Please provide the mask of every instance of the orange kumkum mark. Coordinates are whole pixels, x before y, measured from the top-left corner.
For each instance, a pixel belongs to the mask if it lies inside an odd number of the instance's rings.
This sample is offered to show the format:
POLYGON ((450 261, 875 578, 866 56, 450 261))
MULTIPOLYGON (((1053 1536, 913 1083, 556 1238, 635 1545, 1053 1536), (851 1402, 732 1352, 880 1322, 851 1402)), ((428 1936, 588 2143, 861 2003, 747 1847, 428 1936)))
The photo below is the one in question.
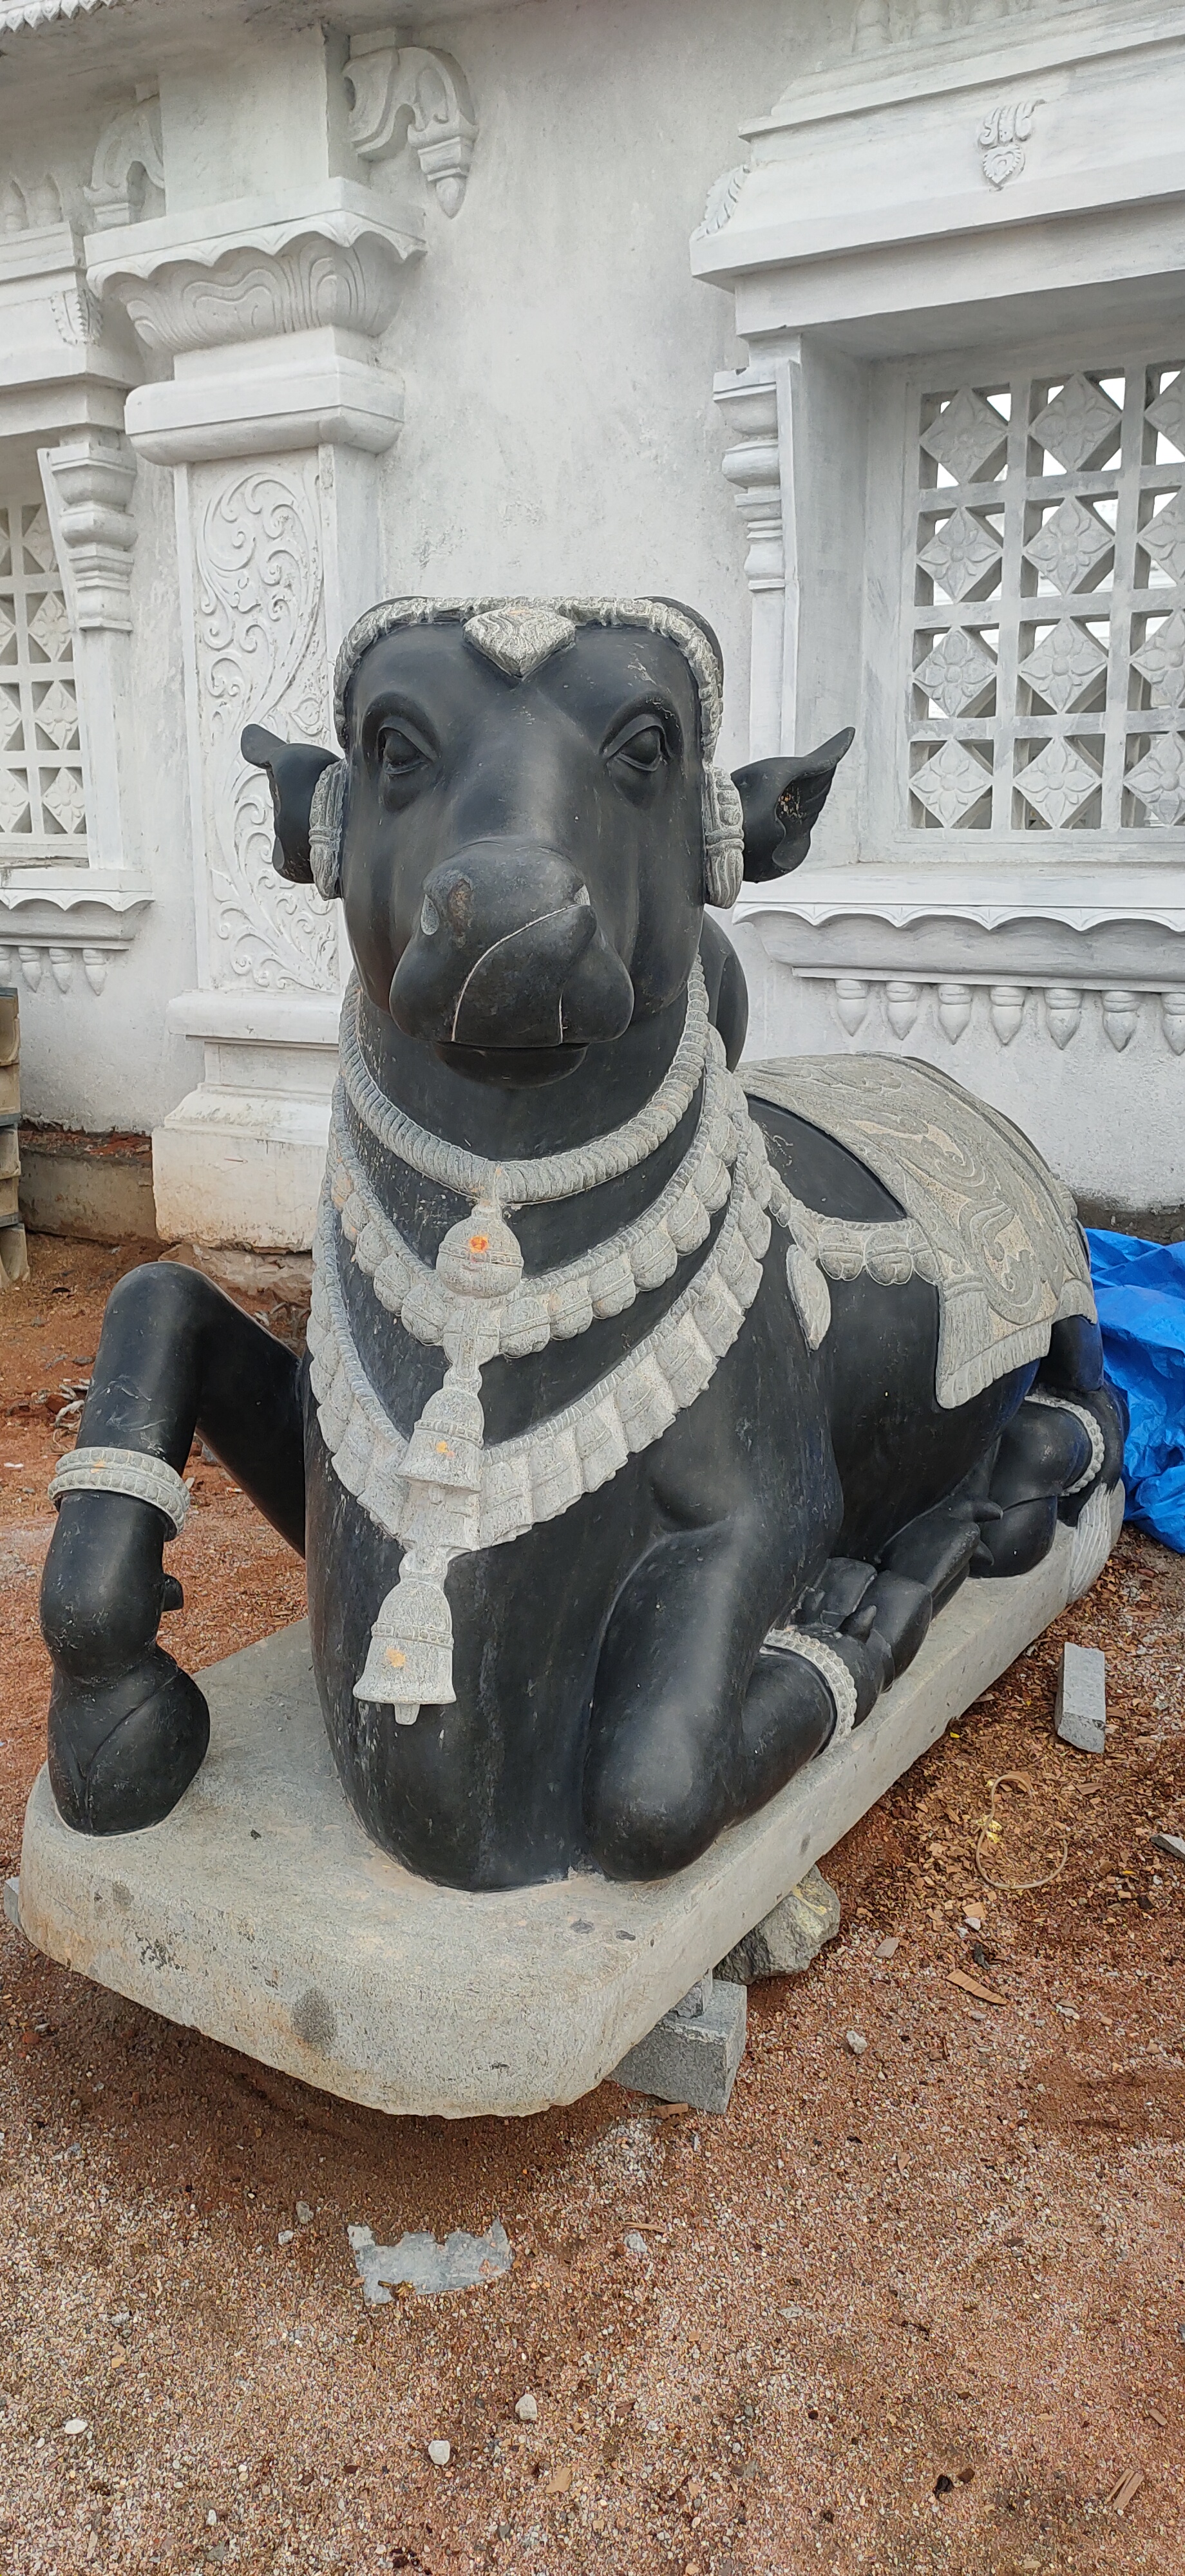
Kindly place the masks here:
POLYGON ((469 1239, 469 1251, 475 1255, 485 1253, 489 1247, 489 1239, 487 1234, 474 1234, 469 1239))

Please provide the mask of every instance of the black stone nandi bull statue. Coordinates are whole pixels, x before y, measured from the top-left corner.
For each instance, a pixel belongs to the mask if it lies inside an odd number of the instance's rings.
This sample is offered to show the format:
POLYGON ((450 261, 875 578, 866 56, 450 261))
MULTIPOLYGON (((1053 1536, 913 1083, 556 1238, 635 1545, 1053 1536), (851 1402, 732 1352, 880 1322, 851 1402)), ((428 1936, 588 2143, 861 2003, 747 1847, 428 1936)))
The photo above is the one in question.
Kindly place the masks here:
POLYGON ((204 1759, 209 1725, 201 1690, 155 1642, 159 1621, 181 1598, 161 1556, 187 1505, 181 1474, 196 1431, 307 1562, 314 1665, 343 1787, 372 1837, 415 1871, 463 1890, 515 1886, 592 1864, 621 1879, 671 1873, 765 1801, 837 1734, 864 1723, 965 1576, 1023 1573, 1051 1547, 1059 1517, 1077 1524, 1080 1590, 1107 1554, 1122 1442, 1071 1201, 1016 1130, 926 1065, 860 1056, 753 1065, 736 1078, 747 1008, 739 961, 703 909, 802 858, 847 734, 805 761, 766 761, 728 780, 711 766, 721 709, 720 650, 701 619, 666 600, 408 601, 378 606, 348 636, 337 667, 338 758, 250 730, 243 747, 272 777, 279 868, 343 901, 357 973, 347 997, 307 1351, 300 1361, 195 1271, 163 1263, 130 1273, 111 1295, 77 1448, 60 1466, 41 1617, 54 1662, 49 1769, 60 1813, 84 1833, 149 1827, 173 1808, 204 1759))

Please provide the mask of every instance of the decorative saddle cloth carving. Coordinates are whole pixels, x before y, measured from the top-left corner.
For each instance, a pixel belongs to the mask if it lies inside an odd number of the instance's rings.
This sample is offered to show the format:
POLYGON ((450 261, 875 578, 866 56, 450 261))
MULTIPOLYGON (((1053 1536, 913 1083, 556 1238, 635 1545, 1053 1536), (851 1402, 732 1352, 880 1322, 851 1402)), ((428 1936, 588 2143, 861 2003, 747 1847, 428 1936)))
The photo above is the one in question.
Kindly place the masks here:
POLYGON ((879 1226, 824 1219, 794 1201, 793 1231, 802 1249, 832 1278, 852 1277, 864 1269, 887 1281, 919 1274, 935 1282, 941 1305, 935 1393, 942 1408, 957 1408, 1008 1372, 1045 1355, 1054 1322, 1073 1315, 1096 1319, 1088 1263, 1072 1197, 1013 1123, 943 1073, 920 1061, 863 1054, 747 1063, 740 1069, 746 1092, 809 1122, 852 1152, 898 1201, 906 1216, 879 1226), (877 1258, 881 1236, 888 1260, 877 1258))

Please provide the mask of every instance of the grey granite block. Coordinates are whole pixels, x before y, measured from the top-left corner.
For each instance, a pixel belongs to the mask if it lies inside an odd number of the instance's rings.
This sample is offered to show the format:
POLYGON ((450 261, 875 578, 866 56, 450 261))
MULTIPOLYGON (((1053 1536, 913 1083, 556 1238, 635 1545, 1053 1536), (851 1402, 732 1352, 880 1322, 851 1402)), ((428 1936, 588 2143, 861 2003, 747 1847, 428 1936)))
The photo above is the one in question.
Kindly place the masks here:
POLYGON ((645 2038, 629 2052, 614 2071, 614 2080, 623 2086, 668 2101, 686 2102, 691 2109, 716 2114, 726 2110, 745 2045, 748 1995, 743 1984, 704 1979, 693 1990, 695 2008, 692 1995, 668 2012, 645 2038))
POLYGON ((1106 1734, 1106 1657, 1101 1650, 1068 1643, 1063 1646, 1055 1710, 1055 1730, 1061 1739, 1078 1749, 1095 1754, 1104 1753, 1106 1734))

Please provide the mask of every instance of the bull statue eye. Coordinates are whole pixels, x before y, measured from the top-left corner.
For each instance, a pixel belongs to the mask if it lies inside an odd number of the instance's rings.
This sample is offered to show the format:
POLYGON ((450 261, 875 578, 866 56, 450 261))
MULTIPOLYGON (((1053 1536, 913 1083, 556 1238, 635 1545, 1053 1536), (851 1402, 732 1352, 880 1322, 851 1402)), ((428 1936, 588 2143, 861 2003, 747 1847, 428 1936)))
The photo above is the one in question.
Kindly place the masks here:
POLYGON ((397 777, 407 778, 426 764, 427 755, 419 744, 400 726, 389 724, 384 726, 379 736, 378 748, 384 769, 397 777))
POLYGON ((666 734, 662 725, 655 719, 644 720, 611 744, 608 756, 611 760, 623 762, 628 768, 643 776, 653 775, 665 765, 669 755, 666 734))

